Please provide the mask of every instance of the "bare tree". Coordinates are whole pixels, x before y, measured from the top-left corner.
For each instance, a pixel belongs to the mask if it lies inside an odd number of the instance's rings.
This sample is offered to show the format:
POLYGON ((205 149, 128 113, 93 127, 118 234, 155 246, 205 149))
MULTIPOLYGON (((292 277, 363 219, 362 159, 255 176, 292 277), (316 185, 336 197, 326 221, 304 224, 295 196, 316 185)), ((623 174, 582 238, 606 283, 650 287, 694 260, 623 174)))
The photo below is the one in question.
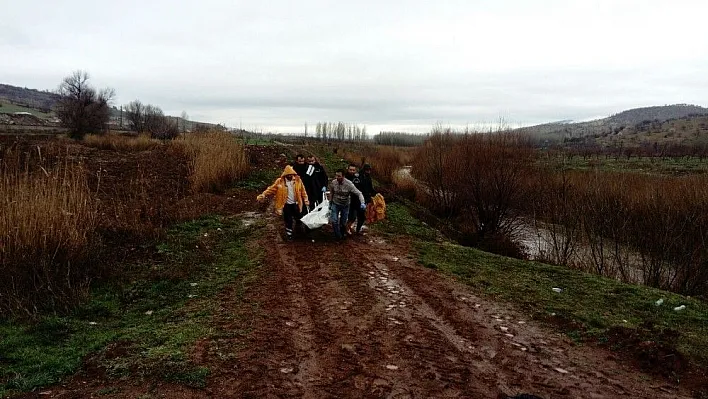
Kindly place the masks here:
POLYGON ((58 89, 58 93, 61 97, 56 106, 56 113, 63 126, 68 128, 70 137, 80 140, 87 133, 97 133, 104 132, 110 119, 110 104, 115 95, 114 90, 108 88, 97 91, 88 83, 89 75, 84 71, 78 70, 64 78, 58 89))
POLYGON ((139 132, 144 131, 144 117, 145 107, 139 100, 135 100, 125 106, 126 117, 128 120, 129 128, 134 131, 139 132))

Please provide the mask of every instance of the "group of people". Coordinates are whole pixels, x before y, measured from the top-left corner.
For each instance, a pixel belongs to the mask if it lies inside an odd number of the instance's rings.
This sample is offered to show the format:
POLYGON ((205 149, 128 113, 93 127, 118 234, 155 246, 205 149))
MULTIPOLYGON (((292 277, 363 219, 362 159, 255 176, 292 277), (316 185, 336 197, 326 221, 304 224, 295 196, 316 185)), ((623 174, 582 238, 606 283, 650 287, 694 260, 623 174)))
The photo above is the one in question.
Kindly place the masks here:
MULTIPOLYGON (((351 164, 345 169, 340 169, 335 172, 335 178, 330 181, 324 168, 312 154, 306 157, 299 153, 293 164, 285 164, 283 172, 279 178, 261 194, 257 196, 257 201, 263 201, 270 196, 275 196, 275 211, 283 216, 286 239, 292 240, 296 230, 305 234, 309 233, 307 227, 302 225, 300 219, 323 201, 326 194, 330 205, 330 221, 333 227, 335 239, 342 240, 351 235, 360 233, 366 219, 366 208, 376 193, 373 187, 371 176, 372 167, 366 163, 359 170, 356 164, 351 164)), ((278 162, 282 164, 285 157, 282 153, 278 162)))

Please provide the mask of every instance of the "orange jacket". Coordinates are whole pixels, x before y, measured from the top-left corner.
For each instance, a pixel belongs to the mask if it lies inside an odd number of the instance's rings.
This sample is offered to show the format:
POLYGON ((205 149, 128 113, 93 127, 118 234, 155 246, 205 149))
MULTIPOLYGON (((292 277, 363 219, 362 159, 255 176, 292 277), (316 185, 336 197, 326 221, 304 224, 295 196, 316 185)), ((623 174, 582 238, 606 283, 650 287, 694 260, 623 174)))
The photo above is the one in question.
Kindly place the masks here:
POLYGON ((309 205, 308 197, 302 181, 291 166, 287 165, 280 177, 276 179, 274 183, 265 190, 262 194, 258 195, 257 200, 261 201, 267 197, 275 194, 275 210, 277 214, 281 214, 286 203, 288 192, 285 181, 286 181, 285 176, 290 175, 295 175, 293 179, 295 192, 295 199, 298 205, 300 213, 301 211, 302 213, 303 205, 309 205))
POLYGON ((386 204, 383 196, 380 193, 373 197, 371 202, 367 205, 366 216, 366 220, 368 224, 374 223, 385 218, 386 204))

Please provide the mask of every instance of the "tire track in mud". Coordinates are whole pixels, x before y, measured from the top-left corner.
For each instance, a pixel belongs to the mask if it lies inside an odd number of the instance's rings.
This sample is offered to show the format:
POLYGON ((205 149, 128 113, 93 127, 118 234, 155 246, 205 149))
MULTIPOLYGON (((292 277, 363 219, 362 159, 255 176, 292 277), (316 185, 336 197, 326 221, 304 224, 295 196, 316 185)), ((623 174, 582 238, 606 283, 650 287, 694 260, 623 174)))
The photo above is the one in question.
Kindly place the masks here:
MULTIPOLYGON (((368 249, 363 256, 378 269, 396 278, 394 292, 401 292, 413 306, 412 315, 423 316, 433 329, 434 337, 443 337, 459 352, 459 357, 474 377, 474 384, 485 384, 493 391, 512 393, 533 393, 543 397, 594 398, 622 397, 673 398, 691 396, 662 382, 650 384, 653 378, 617 363, 604 350, 576 346, 561 335, 547 332, 514 311, 474 296, 468 288, 439 273, 422 267, 404 257, 407 253, 406 249, 378 239, 368 241, 368 249), (393 247, 402 252, 392 252, 393 247)), ((449 350, 430 362, 444 362, 453 352, 449 350)))
POLYGON ((499 304, 477 297, 466 287, 441 273, 419 266, 415 260, 407 258, 409 247, 399 242, 388 242, 374 235, 356 237, 343 243, 331 241, 322 231, 314 233, 317 242, 302 239, 284 243, 278 234, 280 225, 274 217, 268 227, 269 276, 259 289, 263 298, 263 312, 268 314, 256 328, 257 340, 239 358, 252 373, 234 373, 230 390, 216 389, 239 397, 376 398, 495 398, 507 394, 532 393, 544 398, 690 397, 683 392, 619 364, 606 352, 595 348, 577 347, 561 335, 549 332, 524 316, 499 304))

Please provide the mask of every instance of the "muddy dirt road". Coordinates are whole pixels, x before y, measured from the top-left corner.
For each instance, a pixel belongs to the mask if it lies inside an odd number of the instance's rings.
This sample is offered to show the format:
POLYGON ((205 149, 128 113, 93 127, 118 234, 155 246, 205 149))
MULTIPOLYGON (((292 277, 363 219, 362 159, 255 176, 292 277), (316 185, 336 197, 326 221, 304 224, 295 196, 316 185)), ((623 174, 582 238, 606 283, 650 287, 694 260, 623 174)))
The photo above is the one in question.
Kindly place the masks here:
POLYGON ((272 218, 264 244, 267 250, 268 263, 265 280, 250 295, 262 305, 260 322, 255 326, 246 349, 217 369, 209 380, 208 392, 218 397, 395 398, 494 398, 523 393, 535 394, 543 398, 675 398, 689 395, 615 360, 613 354, 600 349, 575 345, 565 337, 552 333, 518 313, 475 296, 465 287, 438 273, 422 267, 409 257, 406 243, 389 242, 375 235, 357 236, 337 245, 322 232, 315 233, 316 242, 302 239, 291 242, 281 241, 279 219, 272 218))
MULTIPOLYGON (((225 398, 500 398, 528 393, 544 398, 689 398, 691 394, 652 376, 641 373, 609 351, 594 347, 577 345, 561 334, 555 333, 514 310, 474 295, 469 288, 440 273, 417 265, 404 241, 391 241, 375 234, 352 237, 343 243, 335 243, 327 231, 317 230, 308 238, 285 243, 281 237, 281 220, 269 215, 265 236, 251 244, 264 248, 267 257, 259 279, 243 292, 243 287, 229 287, 214 300, 213 331, 221 332, 197 342, 190 354, 191 361, 210 370, 205 389, 198 389, 160 381, 147 381, 123 387, 112 397, 225 398)), ((45 397, 73 398, 104 397, 99 388, 115 384, 88 379, 79 373, 60 389, 50 389, 45 397)))

